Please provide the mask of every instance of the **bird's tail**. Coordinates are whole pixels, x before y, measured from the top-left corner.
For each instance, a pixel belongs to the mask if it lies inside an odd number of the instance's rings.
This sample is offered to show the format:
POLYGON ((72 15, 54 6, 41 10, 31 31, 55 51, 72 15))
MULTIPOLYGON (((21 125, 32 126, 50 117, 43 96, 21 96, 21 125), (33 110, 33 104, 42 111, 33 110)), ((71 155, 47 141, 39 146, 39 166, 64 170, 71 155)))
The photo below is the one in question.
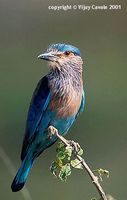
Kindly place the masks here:
POLYGON ((34 162, 28 159, 24 159, 22 162, 22 163, 12 183, 11 188, 13 192, 16 192, 22 189, 25 184, 26 181, 31 168, 33 163, 34 162))

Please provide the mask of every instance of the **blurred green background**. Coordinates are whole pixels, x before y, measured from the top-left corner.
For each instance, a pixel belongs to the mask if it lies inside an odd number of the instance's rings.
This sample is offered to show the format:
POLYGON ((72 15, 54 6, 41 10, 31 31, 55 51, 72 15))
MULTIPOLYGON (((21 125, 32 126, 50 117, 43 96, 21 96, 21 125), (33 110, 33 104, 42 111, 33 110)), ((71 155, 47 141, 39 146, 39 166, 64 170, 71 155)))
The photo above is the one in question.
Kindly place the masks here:
MULTIPOLYGON (((72 44, 80 48, 84 62, 84 85, 86 93, 86 104, 85 111, 80 117, 77 122, 71 129, 67 137, 79 142, 85 151, 84 155, 87 162, 95 169, 100 167, 110 170, 110 179, 104 178, 103 185, 106 192, 111 194, 118 200, 127 200, 127 177, 126 173, 127 167, 127 65, 127 0, 116 1, 109 1, 105 0, 97 1, 74 1, 24 0, 20 1, 16 0, 0 0, 0 102, 0 145, 11 160, 17 170, 20 164, 20 154, 27 112, 32 93, 39 79, 48 72, 47 63, 43 61, 37 60, 37 55, 46 49, 49 44, 59 42, 64 42, 72 44), (49 5, 83 4, 90 5, 94 3, 97 5, 108 4, 122 4, 122 10, 106 11, 60 11, 52 11, 47 9, 49 5)), ((50 162, 54 159, 56 144, 42 154, 39 158, 33 168, 27 183, 27 187, 33 200, 48 200, 52 199, 71 200, 82 199, 89 200, 98 195, 88 176, 84 171, 74 170, 67 183, 62 183, 51 175, 49 170, 50 162)), ((0 200, 20 200, 24 199, 21 192, 15 193, 11 192, 10 185, 13 177, 0 156, 0 200)))

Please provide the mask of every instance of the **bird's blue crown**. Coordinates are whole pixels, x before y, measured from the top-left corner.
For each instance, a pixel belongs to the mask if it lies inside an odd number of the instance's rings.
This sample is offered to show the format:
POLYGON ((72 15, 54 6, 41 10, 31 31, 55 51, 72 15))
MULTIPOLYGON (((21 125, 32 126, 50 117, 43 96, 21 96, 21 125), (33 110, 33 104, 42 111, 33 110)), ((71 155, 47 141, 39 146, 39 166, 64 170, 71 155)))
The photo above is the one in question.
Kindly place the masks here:
POLYGON ((55 49, 64 53, 64 52, 69 51, 70 51, 76 55, 80 56, 81 55, 80 50, 76 47, 69 44, 65 44, 59 43, 57 44, 53 44, 48 47, 49 51, 51 49, 55 49))

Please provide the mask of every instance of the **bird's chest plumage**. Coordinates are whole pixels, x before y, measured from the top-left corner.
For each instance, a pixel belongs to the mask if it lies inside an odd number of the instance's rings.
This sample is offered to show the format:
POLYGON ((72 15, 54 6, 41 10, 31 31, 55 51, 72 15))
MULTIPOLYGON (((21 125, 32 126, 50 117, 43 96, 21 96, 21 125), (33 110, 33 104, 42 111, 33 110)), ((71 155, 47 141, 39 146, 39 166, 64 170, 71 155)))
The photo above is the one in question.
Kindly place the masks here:
POLYGON ((78 89, 74 87, 68 82, 66 85, 64 82, 63 86, 61 83, 58 88, 51 87, 51 92, 52 96, 51 101, 49 105, 49 109, 56 112, 57 116, 61 118, 65 118, 69 117, 74 116, 76 115, 80 107, 82 98, 82 89, 81 85, 78 89))

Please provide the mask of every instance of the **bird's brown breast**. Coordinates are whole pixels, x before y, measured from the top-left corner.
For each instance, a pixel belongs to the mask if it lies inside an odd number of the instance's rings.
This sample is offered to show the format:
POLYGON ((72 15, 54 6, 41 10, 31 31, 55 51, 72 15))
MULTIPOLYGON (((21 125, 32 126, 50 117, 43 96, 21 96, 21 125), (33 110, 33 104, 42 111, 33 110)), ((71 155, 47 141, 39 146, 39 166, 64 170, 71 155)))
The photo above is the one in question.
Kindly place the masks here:
POLYGON ((58 117, 63 118, 64 118, 76 115, 80 107, 82 98, 82 92, 77 92, 73 90, 70 90, 70 92, 66 94, 62 97, 58 97, 58 95, 54 94, 51 101, 51 102, 49 106, 49 110, 50 108, 51 110, 56 112, 58 117))

